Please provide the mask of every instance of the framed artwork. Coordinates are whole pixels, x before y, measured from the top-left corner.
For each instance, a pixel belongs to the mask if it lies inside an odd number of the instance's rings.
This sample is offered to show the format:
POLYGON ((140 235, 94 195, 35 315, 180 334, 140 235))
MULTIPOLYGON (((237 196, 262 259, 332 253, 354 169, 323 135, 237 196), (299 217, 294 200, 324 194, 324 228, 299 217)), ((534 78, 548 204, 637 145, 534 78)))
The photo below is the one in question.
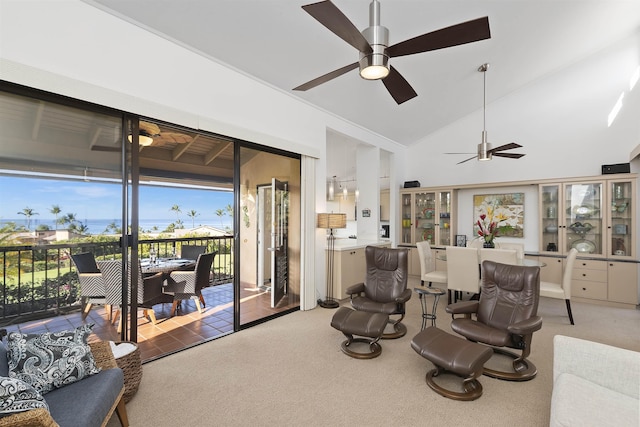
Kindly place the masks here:
POLYGON ((484 219, 483 223, 487 228, 493 221, 499 230, 498 236, 524 238, 524 193, 506 193, 501 194, 473 195, 473 207, 474 235, 478 236, 478 222, 484 214, 484 219))
POLYGON ((466 247, 466 242, 467 238, 466 235, 455 235, 456 246, 461 247, 466 247))

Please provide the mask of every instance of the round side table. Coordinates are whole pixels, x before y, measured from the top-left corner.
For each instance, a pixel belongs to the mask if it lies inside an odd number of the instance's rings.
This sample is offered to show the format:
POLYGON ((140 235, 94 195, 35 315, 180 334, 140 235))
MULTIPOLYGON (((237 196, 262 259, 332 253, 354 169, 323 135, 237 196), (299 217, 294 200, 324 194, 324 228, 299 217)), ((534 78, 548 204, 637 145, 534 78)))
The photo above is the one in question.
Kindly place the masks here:
POLYGON ((431 320, 431 325, 436 327, 436 311, 440 296, 445 294, 446 292, 440 288, 426 287, 417 287, 413 289, 419 296, 422 308, 422 323, 421 330, 425 329, 428 320, 431 320), (432 295, 434 299, 432 310, 429 314, 428 307, 427 296, 432 295))

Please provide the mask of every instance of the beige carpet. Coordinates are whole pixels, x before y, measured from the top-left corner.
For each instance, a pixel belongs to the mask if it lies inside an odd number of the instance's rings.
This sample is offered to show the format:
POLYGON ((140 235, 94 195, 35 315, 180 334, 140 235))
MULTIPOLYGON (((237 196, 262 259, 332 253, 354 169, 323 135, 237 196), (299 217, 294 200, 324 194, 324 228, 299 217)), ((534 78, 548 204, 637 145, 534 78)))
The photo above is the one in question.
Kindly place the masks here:
MULTIPOLYGON (((411 349, 410 340, 421 328, 419 299, 413 294, 405 321, 409 334, 398 340, 384 340, 381 357, 370 360, 356 360, 344 355, 339 348, 344 336, 329 325, 334 310, 318 308, 307 312, 297 312, 252 328, 144 365, 143 379, 138 392, 127 406, 131 426, 271 426, 280 425, 347 426, 413 426, 422 425, 445 426, 548 426, 552 377, 552 338, 557 334, 573 336, 640 351, 640 311, 610 308, 573 302, 575 326, 569 324, 563 301, 543 298, 538 312, 543 318, 543 329, 534 334, 531 359, 538 367, 538 376, 530 382, 505 382, 483 376, 480 380, 484 388, 484 395, 474 402, 457 402, 441 397, 429 389, 423 378, 432 365, 411 349)), ((438 309, 437 326, 450 333, 450 317, 443 313, 447 298, 443 298, 438 309)), ((108 426, 120 426, 115 414, 108 426)))

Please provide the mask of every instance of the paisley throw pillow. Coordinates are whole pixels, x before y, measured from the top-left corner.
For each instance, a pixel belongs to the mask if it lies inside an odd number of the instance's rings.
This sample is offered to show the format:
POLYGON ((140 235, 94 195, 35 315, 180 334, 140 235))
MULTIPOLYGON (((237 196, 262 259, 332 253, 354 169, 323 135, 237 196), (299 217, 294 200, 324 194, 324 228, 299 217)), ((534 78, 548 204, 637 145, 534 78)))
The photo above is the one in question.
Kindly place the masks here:
POLYGON ((28 384, 15 378, 5 377, 0 377, 0 417, 37 408, 44 408, 48 411, 48 406, 41 394, 28 384))
POLYGON ((91 332, 93 324, 81 326, 73 330, 35 334, 10 333, 8 337, 8 354, 9 376, 20 380, 30 385, 42 395, 54 389, 80 380, 85 377, 98 373, 100 369, 96 366, 90 347, 87 343, 87 339, 91 332))

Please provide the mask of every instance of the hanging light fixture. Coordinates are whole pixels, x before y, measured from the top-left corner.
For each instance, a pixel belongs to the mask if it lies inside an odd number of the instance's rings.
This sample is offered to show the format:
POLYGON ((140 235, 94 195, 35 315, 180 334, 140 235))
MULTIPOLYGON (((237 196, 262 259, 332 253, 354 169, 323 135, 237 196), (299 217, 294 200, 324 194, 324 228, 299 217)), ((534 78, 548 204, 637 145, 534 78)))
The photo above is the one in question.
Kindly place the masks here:
POLYGON ((377 80, 386 77, 390 71, 388 63, 389 58, 387 50, 389 36, 389 32, 387 28, 380 25, 380 4, 377 0, 373 0, 369 8, 369 26, 362 33, 365 38, 371 47, 372 52, 368 53, 360 52, 359 69, 360 67, 360 75, 363 79, 372 80, 377 80))
POLYGON ((327 200, 332 202, 335 198, 335 196, 336 176, 333 176, 329 182, 328 191, 328 195, 327 200))
POLYGON ((483 73, 484 88, 483 91, 483 121, 482 142, 478 146, 477 154, 478 161, 487 161, 492 159, 491 144, 487 142, 486 121, 486 72, 489 68, 489 64, 485 63, 480 66, 477 70, 483 73))

